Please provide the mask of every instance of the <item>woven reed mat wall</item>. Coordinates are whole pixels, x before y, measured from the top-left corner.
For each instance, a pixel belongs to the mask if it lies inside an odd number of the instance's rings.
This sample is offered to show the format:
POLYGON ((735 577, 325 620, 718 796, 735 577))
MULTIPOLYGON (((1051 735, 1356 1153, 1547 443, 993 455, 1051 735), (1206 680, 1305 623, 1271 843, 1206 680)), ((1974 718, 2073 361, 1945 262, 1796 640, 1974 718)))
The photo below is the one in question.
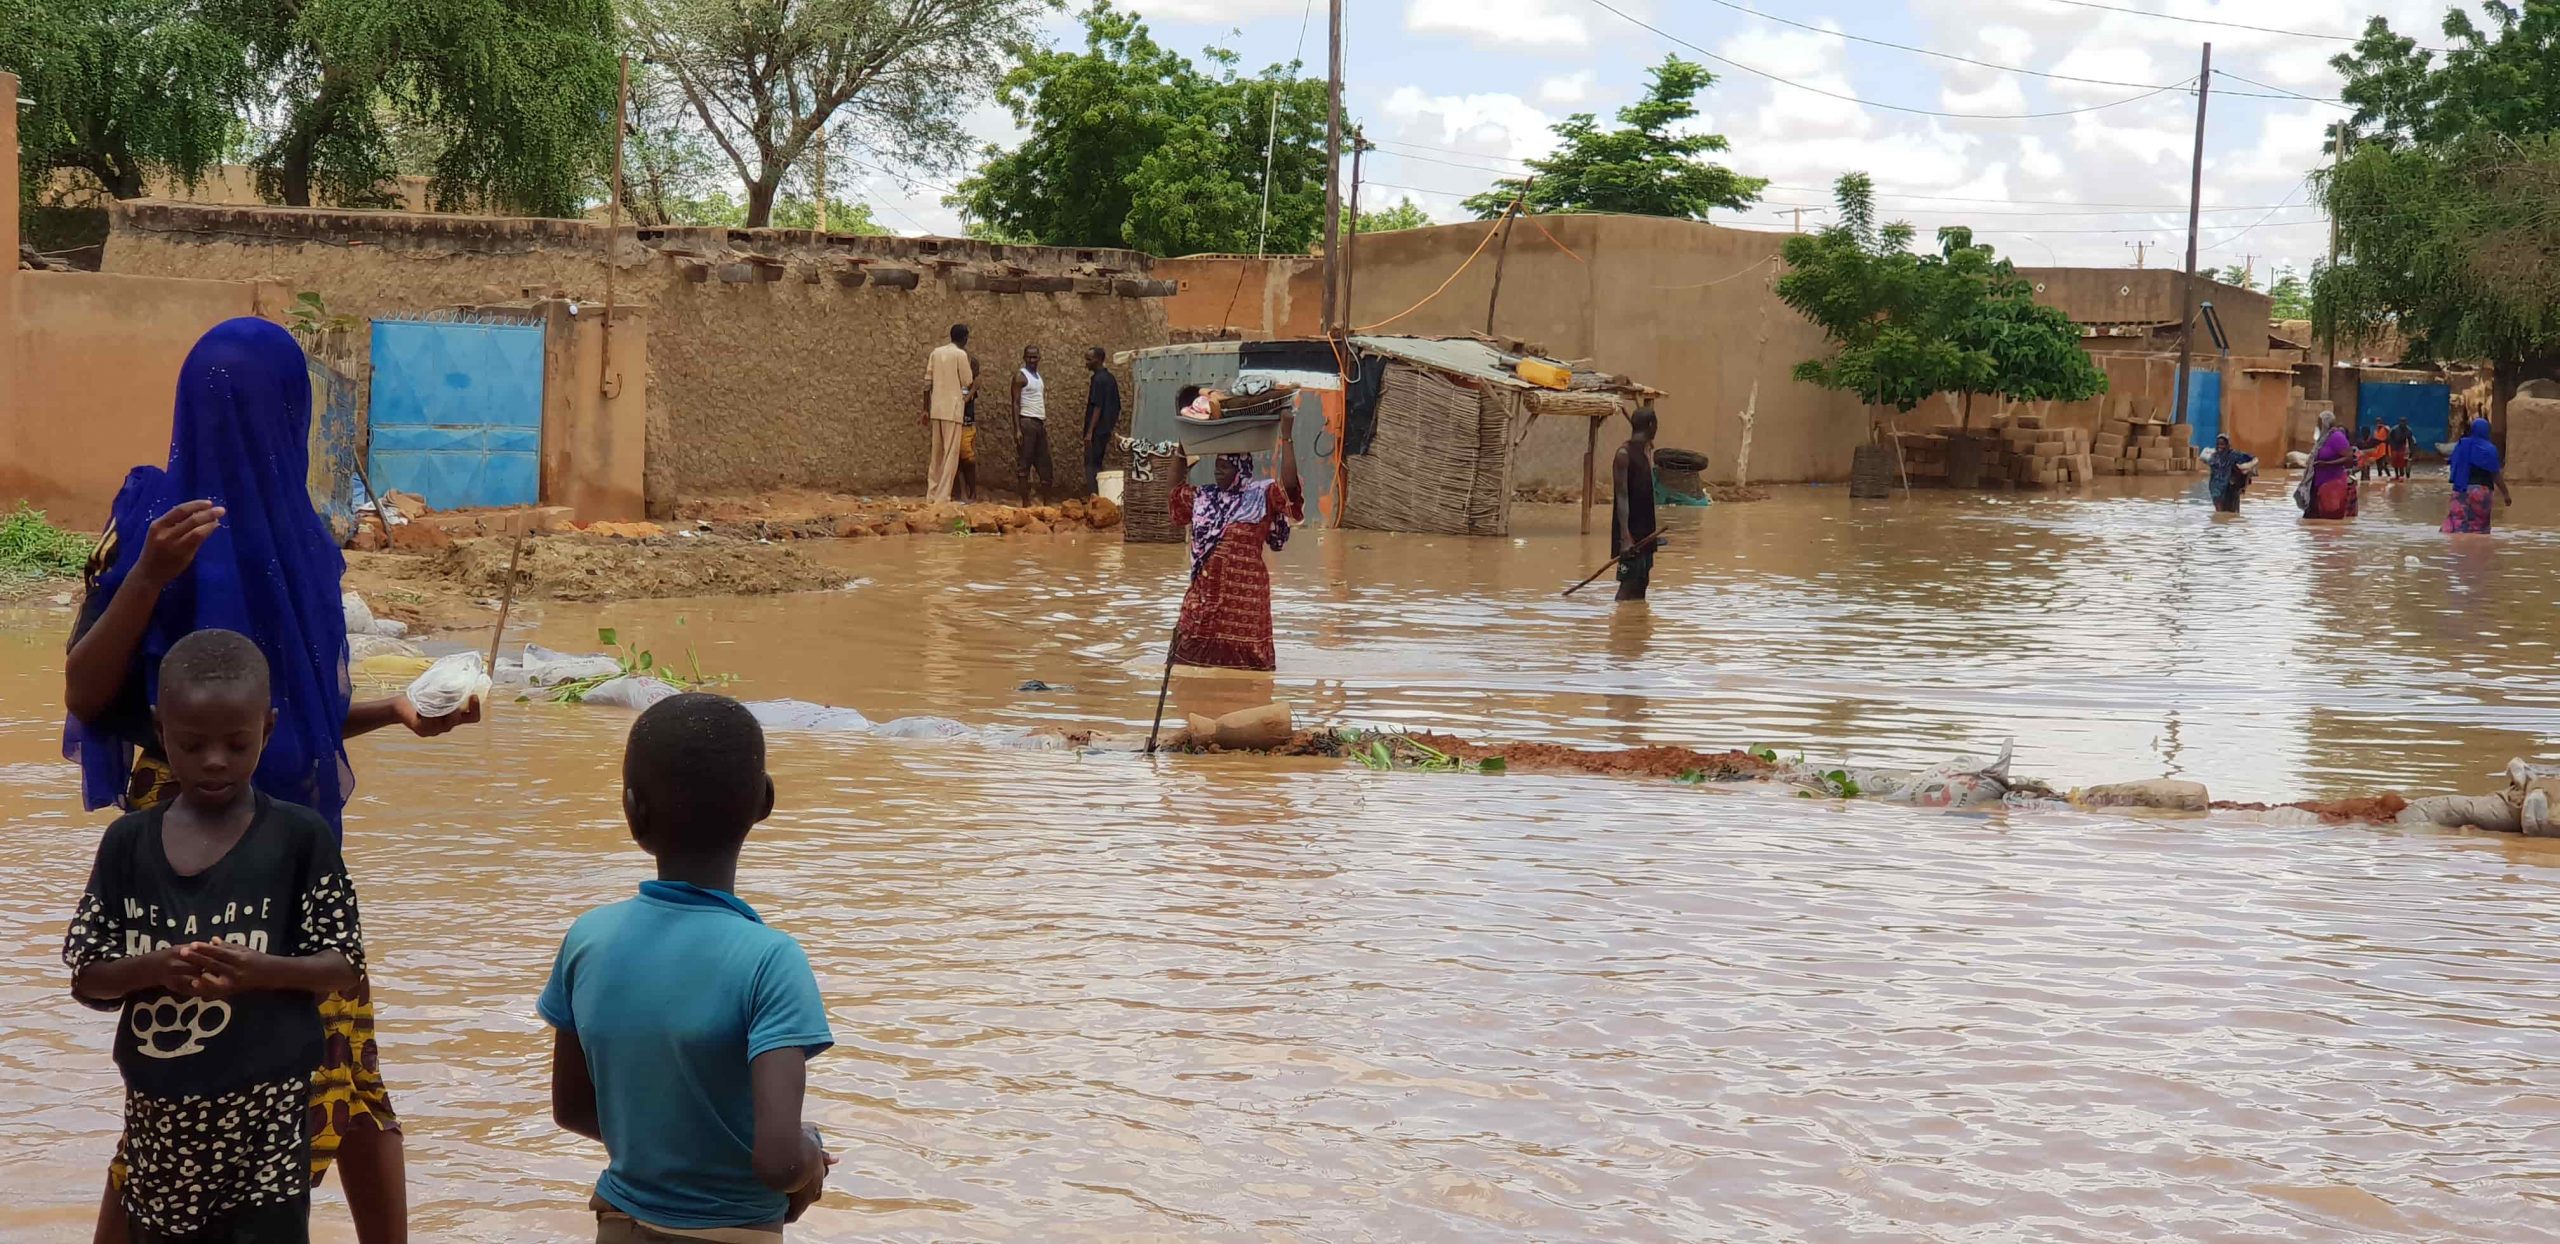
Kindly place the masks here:
POLYGON ((1490 413, 1480 393, 1418 366, 1398 365, 1389 369, 1379 402, 1377 434, 1368 454, 1345 459, 1348 493, 1344 524, 1351 528, 1458 535, 1507 533, 1510 423, 1507 403, 1497 403, 1490 413))
POLYGON ((1183 470, 1182 459, 1177 455, 1140 459, 1133 455, 1128 476, 1124 482, 1122 531, 1124 543, 1178 543, 1187 539, 1187 531, 1173 521, 1169 511, 1171 493, 1180 482, 1183 470), (1142 473, 1152 478, 1141 479, 1142 473))

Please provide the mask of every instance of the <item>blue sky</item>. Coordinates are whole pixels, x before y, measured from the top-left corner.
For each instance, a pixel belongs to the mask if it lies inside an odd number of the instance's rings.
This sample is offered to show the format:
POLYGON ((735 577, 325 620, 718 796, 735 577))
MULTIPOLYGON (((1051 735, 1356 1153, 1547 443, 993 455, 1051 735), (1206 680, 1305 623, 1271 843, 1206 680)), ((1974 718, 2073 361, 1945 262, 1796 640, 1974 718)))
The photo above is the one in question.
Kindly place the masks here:
MULTIPOLYGON (((1457 200, 1548 148, 1547 125, 1572 111, 1612 112, 1642 90, 1646 69, 1670 52, 1708 62, 1720 79, 1701 100, 1701 125, 1732 140, 1726 164, 1773 182, 1760 209, 1717 218, 1736 227, 1788 229, 1800 204, 1809 228, 1822 220, 1831 181, 1846 170, 1870 173, 1889 213, 1928 230, 1961 222, 2021 262, 2130 266, 2141 241, 2152 267, 2181 262, 2195 97, 2184 85, 2123 104, 2152 86, 2188 83, 2209 39, 2220 76, 2208 115, 2202 263, 2306 266, 2324 252, 2327 228, 2303 179, 2322 160, 2323 128, 2344 110, 2295 96, 2334 97, 2339 82, 2327 63, 2346 43, 2075 7, 2052 0, 1583 0, 1346 0, 1348 109, 1383 148, 1368 158, 1364 198, 1409 195, 1439 220, 1465 219, 1457 200), (1989 62, 2123 85, 2054 80, 1853 42, 1842 31, 1989 62), (1830 94, 1797 89, 1711 59, 1610 12, 1611 6, 1715 55, 1830 94), (1965 115, 1945 118, 1887 110, 1881 103, 1965 115), (1988 115, 2093 110, 2031 119, 1987 119, 1988 115)), ((1324 0, 1122 0, 1147 18, 1161 41, 1190 52, 1213 42, 1239 50, 1250 67, 1291 58, 1305 29, 1305 60, 1320 74, 1324 56, 1324 0)), ((2150 13, 2350 36, 2375 12, 2431 42, 2446 10, 2442 1, 2240 3, 2235 0, 2097 0, 2150 13)), ((875 176, 865 188, 893 228, 957 231, 935 191, 875 176)), ((993 142, 1007 139, 1007 118, 988 107, 972 125, 993 142)), ((1053 23, 1059 43, 1078 40, 1072 19, 1053 23)))

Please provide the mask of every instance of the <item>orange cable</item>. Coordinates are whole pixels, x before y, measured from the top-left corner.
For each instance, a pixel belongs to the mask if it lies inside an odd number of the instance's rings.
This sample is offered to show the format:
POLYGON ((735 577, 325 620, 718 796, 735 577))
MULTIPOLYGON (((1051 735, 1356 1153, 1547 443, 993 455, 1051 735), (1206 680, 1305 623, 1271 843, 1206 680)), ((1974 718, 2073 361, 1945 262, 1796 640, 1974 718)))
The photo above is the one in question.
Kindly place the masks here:
POLYGON ((1440 296, 1467 270, 1500 231, 1504 221, 1496 219, 1475 251, 1430 294, 1404 311, 1387 319, 1353 330, 1364 333, 1383 328, 1411 315, 1440 296))
POLYGON ((1553 236, 1535 216, 1529 216, 1533 224, 1550 243, 1577 262, 1587 264, 1586 260, 1553 236))

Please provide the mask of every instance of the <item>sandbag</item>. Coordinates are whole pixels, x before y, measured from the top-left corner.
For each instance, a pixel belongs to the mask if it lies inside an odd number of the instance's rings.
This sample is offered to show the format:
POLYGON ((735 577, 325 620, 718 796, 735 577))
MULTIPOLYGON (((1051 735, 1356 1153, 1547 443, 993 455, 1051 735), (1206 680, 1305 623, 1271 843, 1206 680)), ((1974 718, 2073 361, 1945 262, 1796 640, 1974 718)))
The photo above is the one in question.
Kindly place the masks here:
POLYGON ((936 740, 970 737, 978 734, 977 730, 965 724, 948 718, 927 716, 913 716, 898 719, 875 727, 873 733, 883 738, 936 740))
POLYGON ((611 679, 586 692, 580 699, 580 703, 644 710, 678 693, 677 687, 656 678, 645 676, 624 676, 611 679))
POLYGON ((442 718, 460 712, 474 700, 485 701, 492 686, 481 654, 476 651, 464 651, 436 660, 409 685, 407 696, 420 716, 426 718, 442 718))
POLYGON ((762 726, 769 730, 820 731, 857 733, 872 731, 873 723, 859 711, 795 699, 748 702, 745 706, 762 726))
POLYGON ((2209 811, 2211 804, 2208 789, 2202 783, 2169 779, 2149 780, 2099 785, 2072 792, 2071 802, 2085 808, 2132 807, 2198 812, 2209 811))
POLYGON ((2518 832, 2521 827, 2521 809, 2502 794, 2467 795, 2443 794, 2412 800, 2396 819, 2397 823, 2458 828, 2467 826, 2502 832, 2518 832))
POLYGON ((572 654, 559 652, 528 643, 520 659, 501 659, 494 678, 500 683, 546 687, 598 677, 608 678, 619 673, 622 667, 618 658, 603 654, 572 654))
POLYGON ((376 617, 358 592, 346 591, 342 593, 342 609, 347 633, 350 637, 367 636, 402 637, 408 633, 407 624, 395 620, 376 617))
POLYGON ((1963 757, 1921 770, 1849 769, 1848 775, 1865 797, 1926 807, 1967 808, 2002 802, 2008 793, 2008 772, 2014 749, 2014 740, 2006 742, 1996 760, 1963 757))
POLYGON ((359 664, 379 657, 419 658, 423 669, 425 653, 418 645, 405 639, 387 635, 350 633, 348 640, 350 661, 359 664))

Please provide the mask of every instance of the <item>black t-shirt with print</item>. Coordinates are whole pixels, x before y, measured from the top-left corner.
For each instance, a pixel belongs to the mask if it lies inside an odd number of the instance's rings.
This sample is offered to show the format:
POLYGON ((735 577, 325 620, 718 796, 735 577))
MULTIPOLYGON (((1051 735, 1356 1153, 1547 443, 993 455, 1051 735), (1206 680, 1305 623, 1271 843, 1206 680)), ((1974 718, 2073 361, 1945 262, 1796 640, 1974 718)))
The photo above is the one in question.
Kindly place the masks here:
MULTIPOLYGON (((168 805, 126 815, 109 827, 100 843, 90 880, 65 942, 64 959, 74 971, 91 963, 139 955, 173 944, 218 940, 281 956, 304 956, 336 949, 362 968, 362 950, 355 896, 330 827, 315 811, 258 794, 252 824, 223 858, 197 875, 182 876, 171 867, 161 835, 168 805)), ((306 992, 274 991, 244 992, 221 1002, 186 998, 155 989, 124 998, 114 1055, 129 1088, 160 1098, 204 1096, 308 1072, 321 1062, 323 1035, 316 997, 306 992)))

